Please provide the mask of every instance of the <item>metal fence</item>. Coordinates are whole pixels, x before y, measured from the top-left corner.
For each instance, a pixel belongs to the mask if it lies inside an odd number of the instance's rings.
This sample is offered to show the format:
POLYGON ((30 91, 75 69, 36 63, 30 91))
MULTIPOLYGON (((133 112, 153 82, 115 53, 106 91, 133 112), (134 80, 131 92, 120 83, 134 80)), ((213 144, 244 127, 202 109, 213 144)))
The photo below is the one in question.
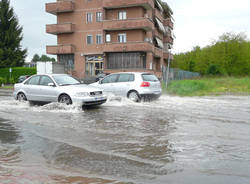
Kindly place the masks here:
POLYGON ((175 68, 171 68, 169 69, 169 73, 168 75, 168 71, 167 67, 163 67, 163 72, 162 70, 163 77, 163 81, 165 82, 173 80, 180 80, 189 79, 197 77, 200 77, 200 74, 196 72, 191 72, 182 70, 175 68))

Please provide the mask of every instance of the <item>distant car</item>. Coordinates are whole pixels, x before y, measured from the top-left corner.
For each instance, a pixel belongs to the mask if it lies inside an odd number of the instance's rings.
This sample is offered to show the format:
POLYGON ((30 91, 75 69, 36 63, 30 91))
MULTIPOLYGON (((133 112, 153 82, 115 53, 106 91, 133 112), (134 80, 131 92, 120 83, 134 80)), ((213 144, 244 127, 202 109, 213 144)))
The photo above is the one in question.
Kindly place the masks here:
POLYGON ((67 105, 72 104, 79 104, 83 106, 94 105, 100 105, 106 102, 107 98, 103 93, 103 91, 97 88, 82 84, 77 80, 69 75, 63 74, 47 74, 45 75, 36 75, 32 76, 28 79, 23 82, 14 85, 14 90, 13 94, 15 99, 20 101, 41 102, 47 102, 45 103, 53 102, 57 102, 67 104, 67 105))
POLYGON ((18 83, 21 83, 25 80, 31 76, 29 75, 23 75, 18 78, 18 83))
POLYGON ((97 82, 102 79, 106 76, 110 74, 108 73, 99 73, 96 77, 96 82, 97 82))
POLYGON ((130 99, 136 102, 142 101, 140 100, 143 99, 156 99, 160 97, 162 92, 161 85, 160 81, 158 79, 155 75, 150 73, 130 72, 123 72, 121 73, 117 73, 111 74, 105 77, 98 82, 90 84, 92 86, 97 87, 103 90, 107 93, 112 93, 116 95, 128 97, 130 99))

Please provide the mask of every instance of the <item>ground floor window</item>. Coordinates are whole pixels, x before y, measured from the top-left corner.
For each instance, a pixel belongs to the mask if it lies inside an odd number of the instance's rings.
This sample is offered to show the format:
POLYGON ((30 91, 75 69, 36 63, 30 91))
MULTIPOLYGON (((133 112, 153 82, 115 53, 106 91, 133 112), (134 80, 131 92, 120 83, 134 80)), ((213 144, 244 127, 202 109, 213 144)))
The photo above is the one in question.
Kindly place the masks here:
POLYGON ((110 69, 145 69, 146 67, 146 53, 136 52, 131 52, 129 53, 108 53, 107 56, 107 68, 110 69))
POLYGON ((59 63, 63 63, 65 67, 65 71, 69 71, 74 70, 74 55, 72 54, 65 54, 61 55, 58 55, 59 63))
POLYGON ((86 61, 85 64, 85 74, 88 76, 95 76, 99 74, 99 73, 103 73, 104 65, 103 61, 103 56, 101 55, 96 55, 94 56, 86 56, 85 61, 86 61))

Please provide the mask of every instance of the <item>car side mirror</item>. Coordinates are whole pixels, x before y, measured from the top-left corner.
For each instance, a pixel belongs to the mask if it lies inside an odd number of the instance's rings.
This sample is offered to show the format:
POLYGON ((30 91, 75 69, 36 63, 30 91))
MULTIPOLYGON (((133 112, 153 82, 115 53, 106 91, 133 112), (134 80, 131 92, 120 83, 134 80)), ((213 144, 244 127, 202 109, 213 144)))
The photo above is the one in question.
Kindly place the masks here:
POLYGON ((53 87, 55 87, 55 84, 53 83, 48 83, 48 86, 53 87))

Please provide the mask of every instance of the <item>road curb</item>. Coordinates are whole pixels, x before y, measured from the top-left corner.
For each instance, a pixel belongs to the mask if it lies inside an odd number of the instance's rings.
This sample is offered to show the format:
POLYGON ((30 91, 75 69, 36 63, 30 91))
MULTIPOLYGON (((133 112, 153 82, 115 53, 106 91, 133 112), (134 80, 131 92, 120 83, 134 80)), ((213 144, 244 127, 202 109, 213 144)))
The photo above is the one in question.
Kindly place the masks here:
POLYGON ((14 90, 11 89, 0 89, 0 96, 11 96, 12 95, 12 91, 14 90))

